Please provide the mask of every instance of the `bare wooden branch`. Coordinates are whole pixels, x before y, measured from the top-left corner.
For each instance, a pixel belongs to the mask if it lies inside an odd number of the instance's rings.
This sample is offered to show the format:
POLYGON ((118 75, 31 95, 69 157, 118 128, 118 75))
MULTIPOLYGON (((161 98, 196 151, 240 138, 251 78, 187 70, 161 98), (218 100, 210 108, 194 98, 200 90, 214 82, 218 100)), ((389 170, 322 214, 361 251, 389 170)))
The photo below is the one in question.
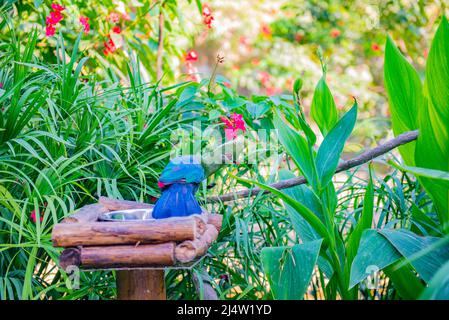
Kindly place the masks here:
POLYGON ((100 204, 90 204, 92 205, 87 205, 83 207, 73 214, 72 214, 65 218, 60 222, 64 223, 71 223, 90 222, 97 221, 100 214, 110 211, 106 207, 100 204))
MULTIPOLYGON (((417 139, 419 132, 416 130, 403 133, 381 145, 366 151, 352 159, 340 163, 336 169, 336 173, 344 171, 368 162, 379 156, 384 154, 399 146, 409 143, 417 139)), ((251 189, 244 189, 234 193, 230 193, 219 196, 208 197, 208 201, 213 202, 225 202, 256 195, 261 192, 265 194, 270 192, 256 187, 251 189)), ((279 190, 288 188, 307 183, 307 182, 304 176, 294 178, 285 180, 270 184, 270 186, 279 190)))
POLYGON ((53 245, 56 247, 64 247, 106 245, 146 243, 158 243, 170 241, 176 241, 195 240, 199 235, 197 228, 197 222, 194 218, 173 218, 148 221, 124 222, 102 222, 72 223, 56 224, 53 229, 52 236, 53 245))

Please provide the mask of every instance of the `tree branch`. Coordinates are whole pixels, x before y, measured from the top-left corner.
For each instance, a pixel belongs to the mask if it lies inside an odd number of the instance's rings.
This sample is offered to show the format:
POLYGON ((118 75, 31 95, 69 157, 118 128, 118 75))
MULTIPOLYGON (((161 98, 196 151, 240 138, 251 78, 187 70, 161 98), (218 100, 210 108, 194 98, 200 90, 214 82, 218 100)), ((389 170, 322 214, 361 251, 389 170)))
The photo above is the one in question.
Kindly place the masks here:
MULTIPOLYGON (((395 148, 413 141, 417 139, 419 133, 416 129, 415 131, 410 131, 403 133, 381 145, 367 151, 366 151, 352 159, 343 162, 339 164, 336 170, 336 173, 344 171, 368 162, 375 158, 388 152, 395 148)), ((208 197, 207 201, 214 202, 225 202, 256 195, 261 192, 265 193, 269 193, 269 191, 264 191, 257 187, 249 189, 244 189, 237 192, 230 193, 219 196, 208 197)), ((270 184, 271 187, 278 189, 284 189, 307 183, 307 182, 304 176, 294 178, 285 180, 270 184)))

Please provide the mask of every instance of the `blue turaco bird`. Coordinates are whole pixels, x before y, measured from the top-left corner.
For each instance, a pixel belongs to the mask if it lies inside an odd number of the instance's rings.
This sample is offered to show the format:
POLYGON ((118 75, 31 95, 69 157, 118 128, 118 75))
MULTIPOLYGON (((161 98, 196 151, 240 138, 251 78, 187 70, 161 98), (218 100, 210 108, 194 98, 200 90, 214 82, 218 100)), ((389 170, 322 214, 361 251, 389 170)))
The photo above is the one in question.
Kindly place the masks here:
POLYGON ((201 214, 202 210, 194 195, 197 191, 200 183, 205 179, 205 171, 198 158, 190 155, 188 156, 182 156, 172 159, 164 169, 159 179, 158 185, 162 190, 161 196, 153 208, 153 218, 157 219, 166 218, 177 216, 188 216, 194 214, 201 214))

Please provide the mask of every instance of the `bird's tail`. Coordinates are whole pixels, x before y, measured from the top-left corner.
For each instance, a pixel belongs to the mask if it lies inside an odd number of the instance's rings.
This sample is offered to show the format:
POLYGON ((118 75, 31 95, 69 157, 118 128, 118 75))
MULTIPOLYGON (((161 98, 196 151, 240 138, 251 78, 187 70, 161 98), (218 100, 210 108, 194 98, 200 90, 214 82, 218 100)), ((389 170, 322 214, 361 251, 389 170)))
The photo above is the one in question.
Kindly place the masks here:
POLYGON ((198 184, 186 183, 174 183, 164 188, 161 196, 153 208, 153 218, 158 219, 180 216, 188 216, 194 214, 199 214, 203 211, 195 197, 195 194, 198 188, 198 184))

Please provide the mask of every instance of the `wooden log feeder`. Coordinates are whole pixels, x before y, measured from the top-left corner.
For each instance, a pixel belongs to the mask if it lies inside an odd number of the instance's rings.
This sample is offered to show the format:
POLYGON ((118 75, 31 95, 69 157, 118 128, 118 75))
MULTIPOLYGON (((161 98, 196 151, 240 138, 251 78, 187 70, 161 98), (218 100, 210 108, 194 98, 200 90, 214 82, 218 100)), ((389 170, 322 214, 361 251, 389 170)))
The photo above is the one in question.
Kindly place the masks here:
POLYGON ((52 234, 53 247, 65 247, 61 254, 59 264, 65 270, 74 266, 87 270, 102 269, 116 269, 117 278, 117 295, 120 300, 139 299, 137 300, 165 299, 164 268, 187 268, 207 253, 208 249, 217 238, 222 224, 222 216, 217 214, 204 213, 185 217, 177 217, 162 219, 151 219, 151 211, 154 205, 129 201, 100 197, 98 204, 87 205, 54 226, 52 234), (119 214, 129 212, 145 211, 145 218, 127 219, 122 221, 115 219, 103 219, 112 214, 119 214))

